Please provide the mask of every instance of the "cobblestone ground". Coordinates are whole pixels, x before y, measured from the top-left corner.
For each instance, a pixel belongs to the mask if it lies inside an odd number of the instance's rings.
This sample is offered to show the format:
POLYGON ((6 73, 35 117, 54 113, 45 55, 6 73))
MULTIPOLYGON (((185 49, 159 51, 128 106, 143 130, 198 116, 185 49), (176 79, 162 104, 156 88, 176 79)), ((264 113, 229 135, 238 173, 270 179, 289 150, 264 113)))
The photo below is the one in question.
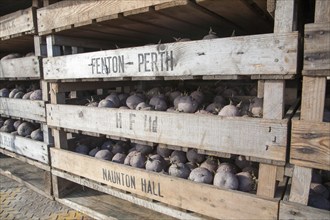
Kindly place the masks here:
POLYGON ((23 185, 11 179, 4 176, 0 175, 0 220, 11 220, 15 219, 24 220, 30 219, 51 220, 91 220, 93 219, 81 213, 71 209, 55 201, 53 201, 29 189, 23 185))

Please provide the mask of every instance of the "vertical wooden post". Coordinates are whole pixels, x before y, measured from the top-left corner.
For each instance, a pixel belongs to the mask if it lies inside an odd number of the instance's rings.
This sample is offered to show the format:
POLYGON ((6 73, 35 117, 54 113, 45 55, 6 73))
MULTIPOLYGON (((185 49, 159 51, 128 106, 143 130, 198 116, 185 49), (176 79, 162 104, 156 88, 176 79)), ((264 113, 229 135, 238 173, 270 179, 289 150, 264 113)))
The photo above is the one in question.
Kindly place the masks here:
MULTIPOLYGON (((326 77, 303 76, 302 98, 301 111, 301 120, 321 122, 323 121, 324 105, 325 101, 326 85, 326 77)), ((312 175, 312 169, 295 166, 293 175, 292 179, 292 183, 289 201, 294 202, 300 203, 306 205, 308 204, 310 186, 312 175)), ((330 0, 316 0, 315 5, 315 17, 314 22, 319 23, 330 22, 330 0)))
MULTIPOLYGON (((285 80, 265 80, 264 85, 264 98, 263 109, 264 107, 263 117, 269 119, 282 119, 284 115, 284 100, 285 80)), ((292 32, 294 26, 296 21, 295 17, 296 5, 295 0, 277 0, 276 3, 275 18, 274 33, 279 33, 292 32)), ((277 171, 277 166, 265 164, 260 163, 259 172, 259 180, 257 192, 257 195, 267 197, 273 198, 275 194, 276 187, 277 171)))

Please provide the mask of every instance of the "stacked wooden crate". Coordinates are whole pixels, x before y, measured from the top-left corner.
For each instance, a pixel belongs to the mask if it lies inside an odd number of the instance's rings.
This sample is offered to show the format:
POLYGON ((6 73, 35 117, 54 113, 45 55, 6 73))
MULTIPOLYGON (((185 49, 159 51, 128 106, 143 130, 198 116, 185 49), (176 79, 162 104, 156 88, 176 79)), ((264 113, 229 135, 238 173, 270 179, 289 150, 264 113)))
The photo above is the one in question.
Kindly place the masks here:
POLYGON ((274 32, 271 33, 272 25, 266 12, 265 2, 219 1, 202 0, 196 1, 178 1, 157 0, 136 2, 94 1, 85 2, 61 1, 37 10, 39 34, 46 35, 48 58, 43 59, 44 77, 50 84, 51 104, 47 104, 47 124, 52 128, 55 148, 51 148, 51 154, 54 195, 58 201, 104 219, 109 213, 106 206, 94 207, 82 190, 75 191, 74 183, 92 188, 159 212, 178 218, 200 218, 200 215, 216 218, 278 218, 279 202, 284 192, 278 185, 279 180, 285 183, 284 174, 284 167, 286 163, 287 146, 290 112, 284 112, 286 80, 296 78, 298 58, 298 34, 291 29, 295 26, 297 11, 297 2, 293 0, 277 1, 274 22, 274 32), (155 80, 155 84, 169 80, 237 80, 243 78, 258 80, 258 97, 264 97, 263 118, 221 117, 209 115, 99 108, 69 104, 76 100, 67 99, 68 92, 79 97, 79 91, 111 88, 119 90, 134 85, 139 80, 146 81, 155 80), (70 147, 69 135, 83 134, 118 139, 129 139, 134 142, 149 144, 157 143, 169 148, 184 150, 191 148, 197 149, 200 153, 225 157, 233 155, 242 155, 251 160, 259 163, 259 177, 257 190, 255 194, 223 189, 178 178, 97 159, 68 151, 70 147), (157 43, 160 37, 164 42, 170 42, 171 37, 180 34, 190 34, 200 39, 209 26, 215 28, 220 27, 222 37, 229 36, 234 28, 238 34, 243 36, 170 43, 157 43), (135 181, 134 187, 109 181, 104 172, 115 171, 135 181), (148 57, 166 55, 166 62, 148 65, 148 57), (143 180, 153 186, 153 190, 149 191, 143 190, 143 180), (95 49, 112 49, 97 52, 79 53, 95 49), (144 45, 151 42, 156 44, 137 47, 128 46, 144 45), (146 127, 146 122, 152 121, 152 127, 146 127), (126 48, 116 49, 114 44, 126 48), (243 18, 236 13, 244 14, 243 18), (241 131, 235 133, 235 128, 241 131))
POLYGON ((329 210, 324 210, 307 206, 311 203, 310 198, 310 191, 313 173, 313 169, 321 170, 329 172, 330 168, 330 124, 328 120, 323 121, 330 116, 325 116, 325 109, 330 109, 329 94, 329 86, 330 66, 329 51, 330 39, 329 35, 330 27, 330 1, 317 0, 315 6, 315 18, 313 23, 305 25, 304 48, 303 82, 302 91, 302 99, 300 120, 292 120, 292 129, 290 159, 290 163, 294 165, 293 176, 292 178, 291 191, 286 201, 281 202, 280 213, 280 217, 284 219, 290 218, 301 219, 325 219, 329 218, 330 214, 329 210))
MULTIPOLYGON (((10 157, 2 157, 0 160, 0 173, 23 183, 32 189, 52 199, 48 144, 50 140, 46 123, 45 100, 27 100, 4 97, 0 97, 0 113, 1 117, 39 123, 43 131, 44 141, 37 141, 26 137, 22 137, 12 133, 0 132, 0 152, 10 157)), ((38 6, 37 1, 27 1, 16 4, 3 1, 1 7, 5 13, 9 13, 0 17, 0 25, 1 29, 0 36, 0 43, 1 57, 13 53, 19 53, 24 54, 34 50, 34 41, 36 37, 37 30, 36 21, 36 10, 38 6), (16 12, 10 13, 13 9, 16 12), (25 9, 25 6, 30 8, 25 9)), ((27 86, 33 83, 41 84, 42 74, 40 53, 32 56, 10 59, 4 59, 0 61, 0 81, 1 89, 9 86, 22 85, 27 86)))

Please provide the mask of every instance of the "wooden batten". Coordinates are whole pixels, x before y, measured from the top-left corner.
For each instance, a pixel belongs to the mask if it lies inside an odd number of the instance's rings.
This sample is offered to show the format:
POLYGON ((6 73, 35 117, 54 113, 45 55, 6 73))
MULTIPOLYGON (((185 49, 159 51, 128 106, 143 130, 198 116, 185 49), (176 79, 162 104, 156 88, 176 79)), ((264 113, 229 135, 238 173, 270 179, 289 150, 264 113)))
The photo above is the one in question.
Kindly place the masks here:
POLYGON ((296 74, 297 50, 297 33, 276 34, 269 34, 196 41, 172 43, 131 48, 112 50, 57 57, 51 57, 43 59, 44 73, 45 80, 66 79, 74 79, 127 77, 191 76, 226 75, 275 75, 284 76, 296 74), (217 50, 214 48, 222 48, 217 50))
POLYGON ((35 56, 30 57, 17 58, 13 59, 5 60, 0 61, 0 79, 15 79, 19 78, 28 79, 26 78, 33 79, 40 79, 41 75, 40 66, 40 61, 39 57, 35 56))
POLYGON ((300 204, 286 201, 281 201, 280 204, 279 219, 294 219, 298 220, 313 219, 329 219, 330 213, 330 211, 317 209, 318 208, 309 207, 305 205, 300 204))
POLYGON ((4 132, 0 132, 0 147, 7 150, 26 157, 40 162, 46 164, 50 163, 49 162, 48 153, 48 145, 43 142, 38 141, 16 135, 10 134, 4 132))
POLYGON ((330 127, 329 123, 323 122, 317 122, 305 121, 293 120, 292 125, 291 150, 290 159, 290 163, 300 166, 313 168, 326 170, 330 170, 330 127))
POLYGON ((250 156, 278 161, 284 164, 285 160, 287 129, 288 120, 271 120, 251 118, 233 117, 229 118, 216 116, 149 111, 142 111, 115 109, 100 108, 77 106, 59 105, 47 104, 47 122, 50 127, 58 127, 90 132, 127 138, 138 140, 165 144, 212 151, 250 156))
POLYGON ((145 197, 188 210, 216 218, 233 218, 235 219, 258 218, 276 219, 278 210, 278 199, 266 199, 260 198, 252 194, 229 190, 221 189, 210 185, 197 183, 191 181, 152 172, 106 161, 98 160, 94 158, 63 150, 52 148, 51 153, 52 166, 57 169, 61 170, 90 179, 97 182, 101 183, 145 197), (243 205, 241 209, 237 204, 252 204, 248 209, 243 205))
POLYGON ((303 75, 312 76, 330 76, 330 51, 329 47, 330 43, 330 22, 323 23, 314 23, 305 25, 304 56, 304 60, 303 75))
POLYGON ((46 118, 45 105, 44 101, 34 100, 28 100, 16 99, 0 97, 0 115, 15 117, 24 119, 28 119, 40 122, 46 122, 46 118))
POLYGON ((32 7, 27 9, 17 11, 13 13, 0 17, 0 39, 3 40, 10 38, 11 36, 28 34, 32 34, 36 33, 36 29, 34 21, 35 12, 35 8, 32 7))

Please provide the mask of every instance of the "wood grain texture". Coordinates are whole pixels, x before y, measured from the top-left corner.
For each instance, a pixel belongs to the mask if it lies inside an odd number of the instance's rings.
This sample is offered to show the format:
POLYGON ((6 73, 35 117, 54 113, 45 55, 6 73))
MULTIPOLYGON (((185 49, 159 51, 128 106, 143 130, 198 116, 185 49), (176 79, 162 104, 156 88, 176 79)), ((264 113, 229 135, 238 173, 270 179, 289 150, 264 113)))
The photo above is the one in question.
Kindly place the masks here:
POLYGON ((13 158, 9 158, 1 157, 0 160, 1 161, 0 166, 0 174, 8 177, 20 183, 42 195, 50 199, 53 199, 51 190, 50 189, 50 183, 45 179, 45 175, 50 174, 50 172, 42 170, 36 167, 13 158))
POLYGON ((14 58, 16 59, 4 60, 0 61, 0 79, 5 79, 25 78, 40 79, 41 77, 40 65, 41 63, 40 58, 36 56, 31 56, 33 57, 14 58))
POLYGON ((286 201, 281 201, 280 204, 279 215, 279 219, 283 220, 288 219, 304 220, 311 219, 329 219, 330 213, 329 211, 315 208, 304 205, 299 204, 286 201))
POLYGON ((326 83, 326 77, 314 77, 304 76, 303 79, 302 95, 301 112, 301 120, 321 122, 323 121, 324 105, 325 101, 326 83))
POLYGON ((118 190, 97 182, 75 175, 55 169, 52 169, 52 174, 59 177, 66 179, 79 184, 79 185, 83 186, 102 192, 106 193, 110 195, 127 201, 143 207, 149 209, 153 210, 157 212, 162 213, 175 218, 180 219, 198 220, 205 219, 194 213, 189 213, 184 210, 176 209, 173 207, 168 206, 164 204, 151 201, 140 198, 128 193, 118 190))
POLYGON ((295 6, 295 0, 277 0, 276 3, 275 15, 274 20, 274 33, 281 33, 290 32, 292 31, 296 21, 295 14, 296 9, 295 6))
POLYGON ((195 148, 199 149, 251 156, 273 160, 285 161, 285 157, 287 132, 287 120, 269 120, 252 118, 232 117, 225 117, 179 113, 160 112, 152 111, 143 111, 116 109, 64 105, 47 105, 47 122, 50 127, 59 127, 127 138, 164 144, 195 148))
POLYGON ((330 21, 325 23, 320 23, 306 24, 305 27, 304 53, 304 61, 303 74, 312 76, 316 72, 318 72, 318 76, 330 76, 330 21))
POLYGON ((81 190, 81 189, 77 190, 71 193, 68 198, 60 199, 56 199, 61 203, 66 205, 74 209, 93 217, 93 218, 102 220, 119 219, 150 219, 148 220, 157 219, 163 219, 174 220, 174 218, 144 208, 128 202, 106 194, 98 192, 94 190, 90 189, 81 190))
POLYGON ((259 174, 258 183, 257 194, 258 196, 273 197, 276 190, 276 183, 275 185, 277 178, 277 169, 279 169, 278 167, 273 165, 263 164, 261 163, 259 166, 259 174))
POLYGON ((330 170, 330 123, 322 122, 317 122, 303 121, 293 120, 292 125, 291 148, 290 159, 290 163, 300 166, 306 167, 326 170, 330 170))
POLYGON ((76 1, 63 1, 41 8, 37 10, 38 24, 38 30, 40 34, 50 32, 55 29, 66 27, 70 27, 72 25, 78 25, 92 23, 92 20, 97 19, 108 16, 113 15, 140 8, 151 6, 171 1, 169 0, 156 0, 142 1, 128 0, 122 1, 112 0, 110 1, 104 0, 80 1, 74 0, 76 1))
POLYGON ((258 218, 277 219, 278 200, 265 199, 259 198, 254 195, 237 191, 225 190, 205 184, 201 184, 190 181, 131 167, 106 161, 98 160, 94 158, 54 148, 55 149, 51 149, 52 167, 99 182, 106 184, 115 188, 124 190, 145 197, 169 204, 181 208, 189 210, 212 217, 219 218, 231 218, 235 219, 258 218), (120 181, 104 177, 104 172, 108 173, 108 171, 117 173, 125 178, 120 181), (145 183, 150 182, 153 187, 152 191, 145 191, 145 183), (252 204, 249 208, 236 206, 238 204, 252 204))
POLYGON ((282 119, 284 115, 284 108, 285 104, 284 101, 285 81, 281 80, 266 80, 264 83, 264 93, 263 114, 263 118, 274 119, 282 119))
POLYGON ((296 166, 295 165, 293 173, 291 189, 289 199, 290 202, 294 202, 306 205, 308 204, 309 193, 310 191, 310 187, 312 175, 312 170, 313 169, 296 166))
POLYGON ((33 120, 40 122, 46 122, 46 118, 45 105, 44 101, 34 100, 29 100, 17 99, 0 97, 0 114, 2 115, 15 117, 28 119, 33 120))
POLYGON ((330 1, 328 0, 316 0, 315 3, 315 16, 314 21, 315 23, 330 22, 330 1))
POLYGON ((50 171, 51 167, 47 164, 42 163, 33 159, 28 158, 24 156, 18 154, 14 152, 7 150, 3 148, 0 148, 0 153, 16 159, 22 161, 24 163, 29 164, 44 170, 46 171, 50 171))
POLYGON ((35 8, 28 8, 28 9, 16 11, 16 12, 0 17, 0 39, 8 38, 12 35, 18 34, 26 32, 33 33, 35 33, 36 29, 35 30, 34 20, 33 15, 34 17, 34 12, 35 8))
POLYGON ((297 42, 297 33, 293 33, 279 34, 278 35, 270 34, 217 39, 163 44, 112 50, 57 57, 47 58, 43 59, 44 75, 45 79, 50 80, 58 79, 97 78, 132 77, 181 76, 220 75, 275 75, 282 76, 296 74, 297 42), (218 50, 215 48, 222 48, 218 50))
POLYGON ((48 159, 48 147, 45 143, 27 138, 22 137, 15 135, 9 134, 4 132, 0 132, 0 147, 13 152, 24 156, 28 158, 36 160, 43 163, 48 164, 49 160, 48 159))

